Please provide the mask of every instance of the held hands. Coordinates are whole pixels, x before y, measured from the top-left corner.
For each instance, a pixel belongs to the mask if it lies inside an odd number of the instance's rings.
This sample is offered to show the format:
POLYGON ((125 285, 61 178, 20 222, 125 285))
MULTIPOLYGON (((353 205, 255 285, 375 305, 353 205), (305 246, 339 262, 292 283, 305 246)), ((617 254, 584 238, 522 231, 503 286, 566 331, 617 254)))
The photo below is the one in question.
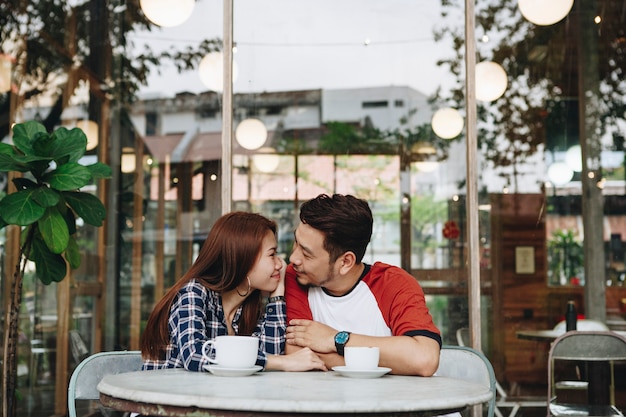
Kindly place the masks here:
POLYGON ((286 331, 286 340, 288 344, 294 345, 302 347, 307 347, 318 353, 336 353, 334 341, 334 336, 338 331, 328 326, 315 321, 302 319, 295 319, 290 321, 286 331))
POLYGON ((286 371, 302 371, 317 370, 326 371, 328 370, 323 360, 314 352, 308 348, 304 348, 292 353, 281 357, 284 358, 284 366, 286 371))

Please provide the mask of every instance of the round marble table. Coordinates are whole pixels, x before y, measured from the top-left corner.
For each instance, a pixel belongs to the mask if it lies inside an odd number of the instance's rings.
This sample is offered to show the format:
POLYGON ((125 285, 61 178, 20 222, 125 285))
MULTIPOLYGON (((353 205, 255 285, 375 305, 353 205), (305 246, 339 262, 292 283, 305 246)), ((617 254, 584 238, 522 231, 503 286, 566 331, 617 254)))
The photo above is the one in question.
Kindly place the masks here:
POLYGON ((133 372, 105 376, 98 385, 102 404, 117 410, 156 416, 268 416, 281 415, 314 416, 348 414, 352 417, 361 416, 427 416, 443 414, 462 410, 469 406, 487 402, 492 394, 489 387, 453 378, 435 376, 430 378, 388 375, 372 379, 347 378, 335 372, 261 372, 247 377, 222 377, 203 372, 191 372, 180 369, 133 372))
MULTIPOLYGON (((531 340, 535 341, 548 342, 552 342, 558 337, 564 334, 566 332, 552 329, 547 330, 520 330, 516 332, 516 336, 520 339, 531 340)), ((626 337, 626 331, 619 331, 613 330, 613 332, 625 337, 626 337)))

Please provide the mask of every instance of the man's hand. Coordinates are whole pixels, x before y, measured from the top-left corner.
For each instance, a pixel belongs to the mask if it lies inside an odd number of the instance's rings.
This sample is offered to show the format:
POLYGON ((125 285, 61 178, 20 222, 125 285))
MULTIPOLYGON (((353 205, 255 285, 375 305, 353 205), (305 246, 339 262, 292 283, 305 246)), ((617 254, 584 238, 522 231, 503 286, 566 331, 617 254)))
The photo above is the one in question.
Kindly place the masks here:
POLYGON ((292 353, 283 355, 267 355, 268 361, 266 367, 267 370, 295 371, 297 372, 315 370, 327 371, 328 369, 321 358, 314 352, 310 349, 304 348, 292 353))
POLYGON ((286 331, 286 340, 288 344, 294 345, 302 347, 307 347, 318 353, 336 353, 334 341, 334 337, 337 332, 335 329, 315 321, 302 319, 295 319, 290 321, 286 331))

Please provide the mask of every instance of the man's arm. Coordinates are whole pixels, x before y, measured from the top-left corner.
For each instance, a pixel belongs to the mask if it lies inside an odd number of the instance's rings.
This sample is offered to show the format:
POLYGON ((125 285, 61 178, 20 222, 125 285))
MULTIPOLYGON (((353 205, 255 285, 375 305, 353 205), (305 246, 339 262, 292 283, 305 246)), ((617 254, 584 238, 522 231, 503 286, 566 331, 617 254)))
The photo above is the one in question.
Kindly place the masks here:
MULTIPOLYGON (((384 337, 370 336, 352 333, 346 346, 357 346, 380 347, 380 357, 379 366, 391 368, 393 374, 404 375, 432 376, 438 367, 440 347, 438 341, 425 336, 392 336, 384 337)), ((334 337, 338 330, 311 320, 294 319, 289 322, 286 335, 287 339, 286 352, 291 352, 303 347, 308 347, 317 353, 324 361, 328 369, 345 364, 343 357, 337 354, 334 342, 334 337)))

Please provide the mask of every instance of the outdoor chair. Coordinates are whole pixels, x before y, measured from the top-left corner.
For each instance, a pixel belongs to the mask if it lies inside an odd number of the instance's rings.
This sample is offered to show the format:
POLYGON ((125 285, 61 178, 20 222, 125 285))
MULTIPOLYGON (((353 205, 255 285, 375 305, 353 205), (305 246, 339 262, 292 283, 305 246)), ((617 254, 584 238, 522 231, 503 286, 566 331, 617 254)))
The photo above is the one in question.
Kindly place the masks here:
MULTIPOLYGON (((609 331, 570 331, 558 337, 551 345, 548 362, 548 403, 547 412, 548 416, 624 416, 615 405, 614 361, 626 361, 626 338, 609 331), (596 404, 596 400, 590 404, 591 397, 587 394, 587 402, 583 404, 573 404, 559 399, 555 381, 557 376, 555 369, 557 362, 561 365, 569 365, 576 368, 582 361, 591 362, 606 361, 609 365, 609 374, 606 388, 609 392, 609 404, 596 404)), ((592 373, 587 373, 590 378, 592 373)), ((576 398, 584 398, 583 395, 576 398)))
MULTIPOLYGON (((577 331, 609 331, 609 327, 600 321, 589 319, 577 319, 577 331)), ((573 379, 556 381, 555 386, 557 390, 575 390, 585 391, 588 387, 588 382, 579 379, 575 380, 571 380, 573 379)), ((555 325, 554 330, 563 333, 566 331, 566 321, 563 320, 555 325)), ((580 376, 580 370, 576 367, 576 374, 580 376)))
POLYGON ((140 351, 110 351, 97 353, 90 356, 83 360, 75 369, 70 379, 68 390, 68 401, 69 417, 76 417, 76 400, 98 400, 100 396, 96 386, 105 375, 136 371, 140 370, 143 362, 140 351))
MULTIPOLYGON (((509 413, 508 417, 515 417, 518 411, 522 408, 545 408, 547 404, 545 397, 535 396, 517 396, 509 395, 496 378, 495 380, 496 396, 494 412, 497 417, 503 417, 502 411, 499 409, 512 409, 509 413)), ((457 329, 456 335, 459 346, 469 346, 469 329, 464 327, 457 329)))
POLYGON ((488 404, 488 410, 487 417, 493 417, 494 413, 496 392, 495 387, 495 376, 492 365, 486 357, 480 352, 474 349, 468 347, 444 345, 440 352, 440 360, 438 369, 435 375, 462 379, 474 382, 482 383, 489 387, 493 395, 488 404))

